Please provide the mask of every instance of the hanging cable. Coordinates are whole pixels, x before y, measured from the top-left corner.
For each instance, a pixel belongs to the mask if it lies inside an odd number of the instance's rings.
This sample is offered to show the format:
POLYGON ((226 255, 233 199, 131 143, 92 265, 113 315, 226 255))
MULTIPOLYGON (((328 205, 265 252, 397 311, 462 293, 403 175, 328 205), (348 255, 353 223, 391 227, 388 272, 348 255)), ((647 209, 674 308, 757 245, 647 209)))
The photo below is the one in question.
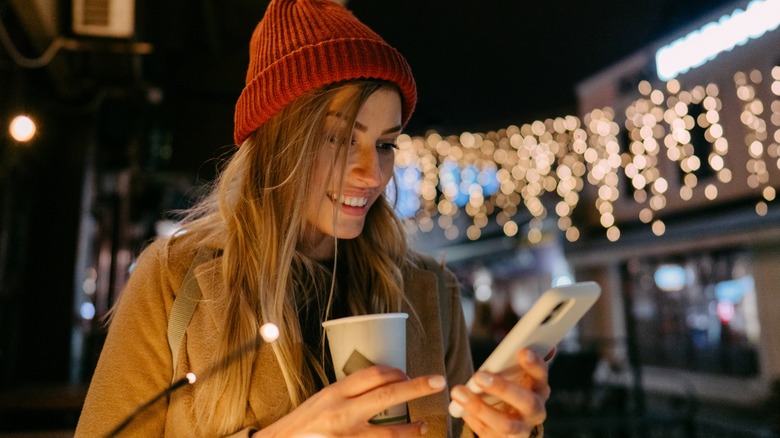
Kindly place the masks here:
POLYGON ((36 58, 30 58, 25 56, 17 49, 8 33, 4 23, 0 16, 0 41, 14 63, 21 67, 31 69, 41 68, 47 66, 53 59, 66 42, 62 37, 56 37, 42 55, 36 58))

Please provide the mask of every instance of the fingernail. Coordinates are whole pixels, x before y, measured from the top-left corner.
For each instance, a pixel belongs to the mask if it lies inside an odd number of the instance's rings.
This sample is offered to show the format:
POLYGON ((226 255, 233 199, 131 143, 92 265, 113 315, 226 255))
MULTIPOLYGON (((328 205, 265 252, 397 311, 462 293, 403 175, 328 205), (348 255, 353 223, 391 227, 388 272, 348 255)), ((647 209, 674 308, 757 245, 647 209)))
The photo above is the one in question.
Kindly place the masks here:
POLYGON ((451 415, 455 418, 462 418, 466 412, 466 411, 461 404, 456 401, 452 401, 449 405, 448 410, 450 414, 451 415))
POLYGON ((519 434, 523 432, 527 432, 527 430, 524 423, 515 420, 510 423, 510 434, 519 434))
POLYGON ((536 357, 536 355, 530 350, 526 350, 524 353, 525 359, 530 362, 533 362, 537 360, 536 357))
POLYGON ((429 377, 428 382, 429 386, 433 389, 441 389, 445 387, 446 385, 446 381, 444 377, 442 376, 434 376, 430 378, 429 377))
POLYGON ((483 372, 477 372, 474 377, 475 377, 475 381, 481 386, 485 386, 485 387, 489 386, 493 384, 493 376, 483 372))
POLYGON ((461 403, 465 403, 468 402, 468 395, 463 388, 456 388, 452 391, 451 395, 454 400, 461 403))
POLYGON ((425 422, 421 422, 420 427, 420 433, 421 435, 425 435, 427 433, 428 429, 428 424, 425 422))

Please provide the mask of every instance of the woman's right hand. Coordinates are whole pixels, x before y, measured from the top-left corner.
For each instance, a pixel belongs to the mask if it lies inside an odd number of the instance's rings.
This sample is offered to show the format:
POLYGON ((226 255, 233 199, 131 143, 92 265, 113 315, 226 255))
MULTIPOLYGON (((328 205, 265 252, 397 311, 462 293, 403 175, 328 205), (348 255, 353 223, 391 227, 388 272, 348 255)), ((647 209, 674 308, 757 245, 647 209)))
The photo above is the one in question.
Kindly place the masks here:
POLYGON ((419 436, 427 432, 427 426, 424 422, 390 425, 372 425, 368 420, 378 413, 392 406, 442 391, 446 386, 445 377, 438 375, 425 376, 411 379, 400 369, 384 366, 373 366, 356 372, 341 380, 324 388, 308 399, 297 408, 273 424, 254 434, 252 438, 283 437, 291 437, 313 435, 348 437, 348 436, 409 437, 419 436))

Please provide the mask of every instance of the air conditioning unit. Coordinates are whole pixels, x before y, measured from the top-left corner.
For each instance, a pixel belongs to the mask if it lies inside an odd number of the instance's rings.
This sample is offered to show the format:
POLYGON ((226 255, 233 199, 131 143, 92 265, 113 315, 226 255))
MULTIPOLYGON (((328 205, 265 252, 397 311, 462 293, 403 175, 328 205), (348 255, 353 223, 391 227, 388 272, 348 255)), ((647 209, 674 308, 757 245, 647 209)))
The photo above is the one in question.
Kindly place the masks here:
POLYGON ((72 0, 72 29, 75 34, 88 36, 122 38, 129 38, 133 36, 135 29, 135 0, 72 0))

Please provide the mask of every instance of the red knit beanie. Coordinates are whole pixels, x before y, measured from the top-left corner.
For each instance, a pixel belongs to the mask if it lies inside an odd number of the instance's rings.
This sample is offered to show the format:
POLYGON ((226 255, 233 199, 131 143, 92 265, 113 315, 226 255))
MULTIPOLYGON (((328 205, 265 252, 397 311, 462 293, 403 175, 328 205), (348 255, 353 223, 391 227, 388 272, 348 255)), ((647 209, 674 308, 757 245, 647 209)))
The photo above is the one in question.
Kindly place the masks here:
POLYGON ((250 42, 250 57, 245 86, 236 104, 234 124, 234 140, 238 146, 255 130, 288 104, 305 93, 329 84, 350 79, 377 79, 390 81, 398 86, 402 95, 402 118, 404 126, 408 121, 416 103, 416 86, 409 66, 403 56, 342 6, 330 0, 272 0, 263 18, 256 27, 250 42))

